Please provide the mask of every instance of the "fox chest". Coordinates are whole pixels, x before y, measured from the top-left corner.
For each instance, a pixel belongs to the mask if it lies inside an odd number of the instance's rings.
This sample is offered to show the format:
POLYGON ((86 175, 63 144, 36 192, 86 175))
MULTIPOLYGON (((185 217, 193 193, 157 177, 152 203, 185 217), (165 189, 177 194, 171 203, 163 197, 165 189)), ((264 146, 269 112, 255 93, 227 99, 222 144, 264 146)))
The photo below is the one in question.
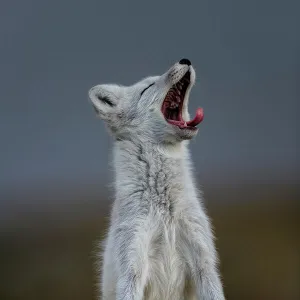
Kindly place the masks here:
POLYGON ((180 236, 177 234, 175 226, 170 226, 170 228, 161 226, 160 230, 153 235, 149 250, 149 256, 148 260, 149 266, 148 279, 145 291, 145 295, 144 299, 150 300, 159 299, 173 300, 182 299, 186 283, 187 267, 181 250, 178 246, 180 245, 180 236))

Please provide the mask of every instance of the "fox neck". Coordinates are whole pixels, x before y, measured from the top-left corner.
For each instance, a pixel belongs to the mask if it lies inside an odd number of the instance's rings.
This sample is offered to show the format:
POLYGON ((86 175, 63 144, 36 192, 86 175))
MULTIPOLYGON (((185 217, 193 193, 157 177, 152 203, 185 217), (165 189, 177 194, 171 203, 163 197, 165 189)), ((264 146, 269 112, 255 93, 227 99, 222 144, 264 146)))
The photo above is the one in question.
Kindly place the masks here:
POLYGON ((154 207, 164 214, 170 214, 175 213, 176 208, 180 207, 180 201, 183 201, 185 190, 185 180, 188 170, 186 165, 187 159, 187 151, 186 142, 181 142, 176 146, 164 147, 149 143, 136 143, 132 141, 115 141, 114 161, 116 176, 116 199, 122 205, 126 206, 126 210, 133 210, 132 213, 135 214, 137 209, 145 210, 145 212, 154 207))

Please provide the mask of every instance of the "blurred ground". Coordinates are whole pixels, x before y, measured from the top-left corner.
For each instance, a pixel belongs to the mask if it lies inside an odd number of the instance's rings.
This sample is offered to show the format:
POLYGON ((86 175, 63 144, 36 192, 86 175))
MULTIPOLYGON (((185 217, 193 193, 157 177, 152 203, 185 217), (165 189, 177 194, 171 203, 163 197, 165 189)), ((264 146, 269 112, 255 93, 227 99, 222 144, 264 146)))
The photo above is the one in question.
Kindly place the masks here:
MULTIPOLYGON (((6 196, 0 219, 0 299, 7 300, 37 300, 96 299, 96 257, 95 253, 97 242, 103 235, 107 224, 110 201, 108 196, 101 193, 101 188, 95 187, 79 191, 49 190, 32 191, 21 195, 17 191, 6 196)), ((217 237, 217 245, 221 260, 221 268, 227 299, 236 300, 240 299, 249 300, 272 299, 293 300, 300 299, 300 239, 299 235, 300 223, 300 188, 295 185, 248 185, 242 186, 208 186, 204 188, 206 206, 213 222, 217 237)))

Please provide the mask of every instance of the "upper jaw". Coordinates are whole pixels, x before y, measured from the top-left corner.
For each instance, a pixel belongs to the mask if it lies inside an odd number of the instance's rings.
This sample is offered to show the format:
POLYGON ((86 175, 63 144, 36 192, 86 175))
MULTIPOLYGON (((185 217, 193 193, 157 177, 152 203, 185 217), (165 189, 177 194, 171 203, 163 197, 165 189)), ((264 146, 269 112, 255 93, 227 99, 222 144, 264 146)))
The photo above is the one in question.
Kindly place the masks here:
POLYGON ((186 72, 190 71, 191 75, 190 81, 192 86, 194 84, 196 75, 195 72, 194 67, 193 69, 192 65, 184 65, 177 63, 175 63, 163 76, 165 79, 165 83, 170 86, 171 86, 177 83, 186 73, 186 72))

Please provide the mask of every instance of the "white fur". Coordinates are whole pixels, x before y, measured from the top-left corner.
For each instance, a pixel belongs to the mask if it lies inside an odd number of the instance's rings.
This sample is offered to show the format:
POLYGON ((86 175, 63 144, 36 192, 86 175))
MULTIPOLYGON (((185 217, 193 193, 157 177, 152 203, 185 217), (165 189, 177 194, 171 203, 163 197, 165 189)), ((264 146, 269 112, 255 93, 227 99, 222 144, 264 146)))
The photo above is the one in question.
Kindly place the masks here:
POLYGON ((184 101, 183 118, 189 120, 187 108, 190 90, 195 80, 195 72, 192 66, 177 64, 161 76, 147 78, 129 87, 113 85, 98 85, 90 90, 89 96, 98 114, 106 123, 115 140, 114 146, 115 186, 115 196, 108 235, 104 245, 101 288, 102 292, 100 299, 107 300, 155 300, 179 300, 188 299, 221 300, 225 299, 217 268, 217 257, 209 221, 201 202, 201 194, 196 190, 192 174, 189 154, 187 149, 188 141, 198 132, 180 129, 166 122, 160 109, 167 92, 189 69, 191 73, 191 83, 184 101), (140 96, 141 91, 153 83, 155 83, 140 96))

